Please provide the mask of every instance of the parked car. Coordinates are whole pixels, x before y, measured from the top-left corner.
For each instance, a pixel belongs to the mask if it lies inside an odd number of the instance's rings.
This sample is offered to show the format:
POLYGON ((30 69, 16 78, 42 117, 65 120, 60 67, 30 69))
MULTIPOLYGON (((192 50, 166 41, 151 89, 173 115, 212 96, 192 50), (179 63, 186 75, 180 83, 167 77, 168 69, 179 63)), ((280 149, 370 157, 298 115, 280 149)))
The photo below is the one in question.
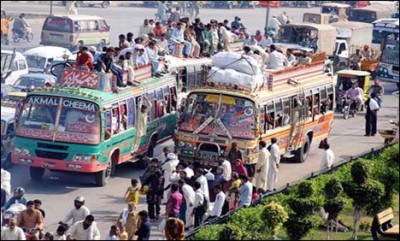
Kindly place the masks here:
POLYGON ((23 55, 23 53, 6 50, 1 50, 1 83, 4 83, 9 85, 13 85, 19 76, 23 75, 24 74, 28 74, 28 67, 26 59, 23 55))
POLYGON ((50 65, 52 61, 57 60, 63 60, 65 56, 71 57, 72 53, 67 49, 62 47, 50 46, 41 46, 34 48, 30 49, 23 53, 23 54, 26 58, 29 69, 29 73, 44 73, 45 69, 50 65))
POLYGON ((12 87, 13 87, 13 91, 25 91, 31 88, 39 88, 49 86, 54 86, 56 83, 56 77, 46 74, 26 74, 19 77, 19 78, 12 87))
MULTIPOLYGON (((76 7, 80 7, 85 6, 94 7, 92 6, 98 5, 104 8, 106 8, 110 6, 110 1, 76 1, 75 4, 76 7)), ((66 2, 68 1, 62 1, 63 6, 66 6, 66 2)))

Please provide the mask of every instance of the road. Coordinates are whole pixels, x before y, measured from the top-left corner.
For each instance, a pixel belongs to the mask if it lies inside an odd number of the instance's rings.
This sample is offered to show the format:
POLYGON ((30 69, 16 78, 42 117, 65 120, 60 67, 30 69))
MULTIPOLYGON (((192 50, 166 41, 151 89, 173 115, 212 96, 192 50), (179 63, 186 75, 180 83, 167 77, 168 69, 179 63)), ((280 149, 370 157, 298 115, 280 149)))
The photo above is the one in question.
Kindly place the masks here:
MULTIPOLYGON (((116 46, 118 42, 118 35, 132 32, 136 36, 139 30, 140 25, 142 25, 145 18, 154 18, 157 9, 153 8, 123 7, 112 7, 105 9, 98 7, 83 7, 78 9, 79 14, 95 15, 104 17, 111 26, 111 45, 116 46)), ((224 9, 212 9, 207 8, 201 9, 199 17, 205 22, 209 22, 209 20, 214 19, 221 21, 225 19, 233 21, 235 16, 240 16, 244 25, 247 27, 250 33, 254 33, 258 29, 263 32, 266 14, 266 9, 262 8, 252 9, 234 9, 230 10, 224 9)), ((48 14, 50 9, 48 5, 30 4, 6 3, 2 3, 2 10, 20 13, 27 13, 48 14)), ((29 47, 34 47, 39 46, 41 29, 43 24, 44 19, 28 20, 32 25, 34 35, 34 39, 32 43, 23 42, 4 47, 11 50, 14 47, 24 50, 29 47)), ((294 21, 302 21, 302 13, 307 12, 317 13, 321 10, 318 8, 311 8, 307 9, 299 8, 273 8, 270 12, 270 17, 273 15, 278 15, 284 10, 287 12, 288 16, 294 19, 294 21)), ((60 6, 53 6, 53 14, 64 14, 65 8, 60 6)))
MULTIPOLYGON (((28 167, 15 166, 11 169, 12 181, 12 187, 23 186, 26 190, 28 199, 41 199, 43 203, 43 208, 46 212, 46 231, 54 232, 57 227, 57 222, 62 219, 69 209, 73 208, 73 199, 79 195, 85 196, 87 205, 95 216, 103 238, 107 235, 109 228, 126 205, 122 198, 131 178, 138 178, 143 172, 128 163, 117 167, 116 177, 112 178, 106 187, 96 187, 93 183, 93 179, 87 175, 70 175, 50 172, 46 172, 43 182, 39 183, 30 182, 28 167)), ((338 114, 335 118, 330 138, 331 147, 335 153, 337 162, 383 144, 383 139, 378 135, 374 137, 364 137, 364 118, 362 114, 353 119, 345 120, 338 114)), ((118 34, 131 31, 136 34, 139 26, 145 17, 153 17, 156 10, 143 8, 115 8, 106 9, 96 8, 80 8, 79 12, 85 14, 93 14, 106 17, 112 26, 112 44, 116 44, 118 34)), ((307 161, 301 164, 285 162, 281 164, 277 185, 281 186, 303 177, 313 171, 319 170, 323 152, 316 147, 317 143, 314 143, 307 161)), ((265 14, 265 9, 254 9, 244 10, 240 9, 226 10, 205 9, 200 13, 200 17, 207 21, 211 18, 223 19, 218 16, 231 20, 237 15, 241 16, 243 22, 253 32, 257 29, 263 29, 265 14)), ((395 90, 395 85, 385 83, 386 94, 384 100, 383 107, 379 113, 378 129, 389 127, 389 119, 398 119, 398 96, 392 95, 395 90)), ((41 13, 48 12, 50 7, 43 5, 2 4, 2 8, 8 11, 33 12, 41 13)), ((40 31, 43 19, 39 20, 31 20, 36 38, 32 44, 20 43, 14 46, 18 49, 37 46, 39 41, 40 31)), ((279 14, 282 10, 286 10, 289 16, 298 21, 304 12, 319 12, 318 8, 306 9, 288 9, 272 9, 271 14, 279 14)), ((152 239, 162 239, 163 235, 155 229, 158 224, 153 224, 152 239)), ((156 155, 160 154, 163 147, 173 145, 172 140, 157 146, 156 155)), ((144 197, 141 197, 138 210, 142 210, 147 208, 144 197)), ((64 10, 60 7, 54 7, 54 13, 60 13, 64 10)), ((163 206, 162 211, 166 210, 163 206)))

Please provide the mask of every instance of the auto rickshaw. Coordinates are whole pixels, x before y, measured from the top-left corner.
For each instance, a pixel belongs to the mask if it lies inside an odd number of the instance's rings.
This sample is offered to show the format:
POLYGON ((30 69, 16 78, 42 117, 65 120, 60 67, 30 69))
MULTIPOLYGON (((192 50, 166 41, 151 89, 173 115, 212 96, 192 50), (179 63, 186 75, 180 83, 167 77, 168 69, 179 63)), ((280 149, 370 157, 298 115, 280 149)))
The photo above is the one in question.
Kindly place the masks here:
MULTIPOLYGON (((364 102, 368 99, 368 90, 370 86, 371 75, 370 73, 366 71, 352 70, 342 70, 337 72, 336 92, 337 100, 337 106, 339 110, 342 105, 343 97, 352 86, 353 83, 358 83, 358 86, 362 89, 363 89, 364 94, 361 107, 361 111, 362 111, 364 106, 364 102)), ((347 119, 349 113, 344 112, 344 118, 347 119)))

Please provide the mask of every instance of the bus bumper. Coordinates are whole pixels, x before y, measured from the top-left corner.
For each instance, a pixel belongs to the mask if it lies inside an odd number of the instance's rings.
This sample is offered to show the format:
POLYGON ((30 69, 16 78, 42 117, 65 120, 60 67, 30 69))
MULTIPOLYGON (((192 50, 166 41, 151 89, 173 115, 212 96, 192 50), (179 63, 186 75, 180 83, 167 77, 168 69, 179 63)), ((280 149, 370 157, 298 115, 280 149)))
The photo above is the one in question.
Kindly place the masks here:
POLYGON ((66 171, 86 173, 94 173, 106 169, 107 163, 102 164, 97 162, 93 162, 87 163, 83 162, 63 161, 51 159, 35 157, 20 155, 12 154, 12 164, 23 165, 47 169, 52 170, 66 171))

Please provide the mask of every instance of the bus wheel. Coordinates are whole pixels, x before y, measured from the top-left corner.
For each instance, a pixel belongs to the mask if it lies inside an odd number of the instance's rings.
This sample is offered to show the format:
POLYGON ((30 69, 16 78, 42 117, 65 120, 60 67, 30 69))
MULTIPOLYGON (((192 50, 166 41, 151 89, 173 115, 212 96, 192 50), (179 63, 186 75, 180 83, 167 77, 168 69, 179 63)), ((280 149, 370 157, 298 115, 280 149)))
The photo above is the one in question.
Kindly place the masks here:
POLYGON ((296 150, 295 155, 295 160, 297 163, 301 163, 305 162, 306 159, 308 155, 310 148, 310 140, 307 136, 307 140, 300 149, 296 150))
POLYGON ((95 181, 96 185, 102 187, 106 185, 110 177, 112 169, 112 165, 111 161, 109 161, 106 169, 105 169, 101 171, 96 173, 95 176, 95 181))
POLYGON ((30 176, 33 181, 38 181, 42 180, 43 177, 45 172, 45 169, 36 167, 30 167, 30 176))

